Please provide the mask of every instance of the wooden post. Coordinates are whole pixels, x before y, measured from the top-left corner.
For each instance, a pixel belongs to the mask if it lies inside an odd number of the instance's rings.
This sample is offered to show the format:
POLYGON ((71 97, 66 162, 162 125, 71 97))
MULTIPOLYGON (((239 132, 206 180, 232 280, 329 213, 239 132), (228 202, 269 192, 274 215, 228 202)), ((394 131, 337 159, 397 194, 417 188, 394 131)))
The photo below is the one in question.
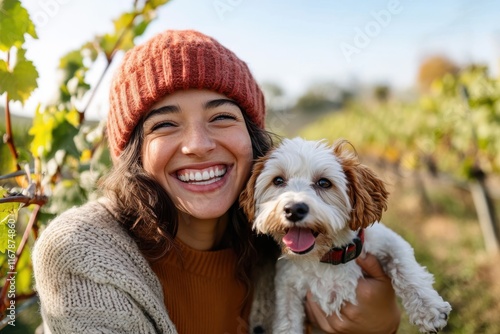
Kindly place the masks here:
POLYGON ((497 223, 495 210, 492 199, 487 190, 484 177, 472 179, 470 183, 470 189, 475 206, 482 232, 487 252, 491 254, 495 254, 499 252, 500 248, 500 235, 497 223))

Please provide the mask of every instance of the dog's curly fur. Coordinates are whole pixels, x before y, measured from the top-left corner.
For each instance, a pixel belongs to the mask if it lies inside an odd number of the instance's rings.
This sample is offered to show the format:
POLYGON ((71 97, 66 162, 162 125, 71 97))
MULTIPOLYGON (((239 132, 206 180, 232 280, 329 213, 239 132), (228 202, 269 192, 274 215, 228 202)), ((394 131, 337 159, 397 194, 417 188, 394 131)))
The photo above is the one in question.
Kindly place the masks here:
MULTIPOLYGON (((278 147, 256 162, 250 181, 240 197, 240 203, 256 231, 270 235, 281 245, 282 257, 277 263, 275 281, 276 300, 272 333, 303 333, 304 316, 303 302, 308 289, 312 292, 314 298, 327 314, 339 313, 344 302, 356 303, 356 285, 363 272, 354 260, 337 266, 319 261, 333 246, 342 247, 352 242, 360 229, 364 229, 365 239, 363 251, 376 255, 386 272, 391 278, 396 294, 400 297, 411 322, 417 326, 421 332, 436 333, 446 325, 451 306, 433 288, 433 276, 416 262, 412 247, 401 237, 381 223, 377 224, 387 206, 388 193, 383 183, 372 170, 361 164, 352 150, 346 149, 349 143, 344 140, 338 141, 331 147, 322 141, 307 141, 301 138, 285 139, 278 147), (287 236, 292 229, 294 236, 287 236)), ((262 333, 263 325, 258 312, 253 312, 250 321, 252 328, 258 328, 262 333)))

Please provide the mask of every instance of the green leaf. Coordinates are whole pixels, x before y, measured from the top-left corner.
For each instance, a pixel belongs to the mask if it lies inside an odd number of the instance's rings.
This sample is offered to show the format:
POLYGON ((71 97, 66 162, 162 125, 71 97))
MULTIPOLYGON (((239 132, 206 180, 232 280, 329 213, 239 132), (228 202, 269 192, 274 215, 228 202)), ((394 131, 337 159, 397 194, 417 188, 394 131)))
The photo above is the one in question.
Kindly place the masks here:
POLYGON ((150 0, 149 2, 148 0, 145 7, 148 9, 156 9, 156 8, 165 4, 171 0, 150 0))
MULTIPOLYGON (((17 214, 20 208, 22 203, 16 202, 10 202, 8 203, 1 203, 0 206, 0 252, 5 253, 9 246, 9 240, 13 240, 15 233, 9 233, 15 230, 15 225, 17 221, 17 214)), ((4 198, 7 193, 6 189, 0 186, 0 198, 4 198)))
POLYGON ((3 220, 0 224, 0 253, 5 253, 8 247, 8 232, 9 228, 7 223, 3 223, 4 220, 7 221, 9 216, 4 216, 4 214, 0 212, 0 220, 3 220))
POLYGON ((112 34, 107 34, 101 37, 99 41, 99 45, 106 55, 109 60, 110 56, 117 50, 121 50, 126 51, 130 49, 134 46, 133 39, 133 34, 131 30, 128 30, 123 33, 123 37, 121 32, 112 34))
POLYGON ((28 12, 21 4, 19 0, 1 0, 0 5, 0 50, 5 52, 9 50, 13 47, 21 47, 25 41, 25 34, 30 34, 33 38, 37 38, 35 27, 29 16, 28 12))
POLYGON ((79 152, 75 144, 74 139, 78 132, 78 124, 79 116, 76 110, 57 110, 54 106, 41 111, 39 106, 36 111, 33 126, 28 133, 34 136, 30 149, 34 156, 42 157, 48 160, 52 158, 58 150, 63 150, 68 154, 72 156, 79 157, 79 152))
POLYGON ((136 28, 137 24, 134 24, 137 14, 133 12, 125 12, 118 18, 113 21, 114 25, 114 32, 106 34, 98 38, 98 42, 100 47, 109 59, 114 52, 118 50, 126 51, 130 49, 134 46, 134 39, 137 35, 134 30, 137 29, 137 33, 143 33, 142 29, 146 29, 147 25, 141 24, 136 28))
POLYGON ((47 110, 43 111, 39 105, 35 111, 35 116, 33 120, 33 125, 28 133, 34 137, 32 141, 30 146, 30 150, 33 156, 37 157, 41 157, 46 155, 52 148, 52 132, 55 125, 55 118, 51 116, 47 110))
MULTIPOLYGON (((13 157, 7 145, 4 145, 3 142, 0 146, 0 157, 1 155, 0 164, 0 175, 6 174, 13 171, 14 170, 16 170, 16 161, 13 157)), ((0 133, 4 132, 0 130, 0 133)))
POLYGON ((68 110, 65 116, 66 121, 70 123, 73 127, 78 128, 80 124, 80 114, 75 108, 68 110))
POLYGON ((8 64, 4 61, 0 59, 0 94, 7 92, 11 100, 18 101, 22 103, 26 101, 37 86, 38 73, 33 63, 25 58, 26 51, 21 48, 17 50, 17 60, 15 64, 10 66, 13 70, 10 70, 8 64))
POLYGON ((151 21, 147 20, 143 20, 133 28, 133 33, 135 37, 140 36, 144 33, 148 26, 151 21))
MULTIPOLYGON (((79 50, 74 50, 69 52, 62 57, 60 59, 59 64, 59 69, 75 68, 75 70, 83 66, 83 57, 80 50, 78 49, 79 50)), ((71 75, 72 77, 74 72, 73 71, 71 75)))
POLYGON ((60 58, 59 67, 63 72, 63 82, 66 82, 73 77, 80 68, 84 67, 83 60, 83 56, 80 50, 74 50, 68 53, 60 58))
POLYGON ((124 30, 129 28, 133 26, 133 20, 135 19, 136 15, 137 14, 127 12, 122 14, 119 18, 113 21, 115 28, 115 33, 119 34, 120 33, 124 30))
POLYGON ((54 128, 53 132, 53 136, 54 142, 51 150, 48 154, 48 158, 53 157, 58 150, 64 150, 68 154, 75 157, 79 158, 79 152, 74 141, 74 137, 78 134, 78 129, 65 119, 64 121, 59 124, 54 128))
MULTIPOLYGON (((32 281, 33 277, 33 273, 31 259, 29 250, 25 248, 22 253, 18 261, 17 267, 16 269, 17 273, 16 278, 16 292, 20 295, 24 294, 28 294, 33 291, 33 283, 32 281)), ((19 236, 18 245, 20 242, 21 236, 19 236)))

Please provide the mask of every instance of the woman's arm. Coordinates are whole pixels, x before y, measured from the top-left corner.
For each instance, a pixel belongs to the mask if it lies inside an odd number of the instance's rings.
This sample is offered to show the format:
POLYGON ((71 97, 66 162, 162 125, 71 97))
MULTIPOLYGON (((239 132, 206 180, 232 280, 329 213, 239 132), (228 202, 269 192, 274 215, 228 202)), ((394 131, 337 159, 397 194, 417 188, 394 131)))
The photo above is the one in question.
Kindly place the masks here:
POLYGON ((401 314, 390 279, 384 272, 376 257, 368 253, 365 257, 360 256, 357 261, 365 273, 365 278, 358 280, 357 293, 358 305, 348 304, 343 307, 341 311, 342 319, 339 319, 335 314, 327 317, 318 304, 313 301, 310 294, 308 294, 305 305, 307 315, 309 320, 314 326, 319 328, 327 333, 355 333, 378 334, 396 333, 399 326, 401 314))
POLYGON ((164 305, 161 286, 146 260, 142 256, 136 245, 104 207, 97 203, 92 202, 82 207, 69 210, 51 222, 36 241, 32 256, 37 291, 40 299, 42 317, 46 326, 53 334, 74 333, 105 333, 109 334, 142 333, 175 333, 175 329, 169 318, 164 305))

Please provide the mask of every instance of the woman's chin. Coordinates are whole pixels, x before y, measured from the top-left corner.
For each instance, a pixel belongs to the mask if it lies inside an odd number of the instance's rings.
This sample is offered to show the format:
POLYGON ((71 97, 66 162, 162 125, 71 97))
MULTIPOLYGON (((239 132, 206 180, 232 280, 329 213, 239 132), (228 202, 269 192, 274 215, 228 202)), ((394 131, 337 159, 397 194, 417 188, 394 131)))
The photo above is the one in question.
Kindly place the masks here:
POLYGON ((184 207, 179 207, 178 209, 189 216, 190 216, 199 220, 210 220, 217 219, 227 214, 227 212, 231 205, 218 206, 210 203, 206 205, 200 205, 184 207))

